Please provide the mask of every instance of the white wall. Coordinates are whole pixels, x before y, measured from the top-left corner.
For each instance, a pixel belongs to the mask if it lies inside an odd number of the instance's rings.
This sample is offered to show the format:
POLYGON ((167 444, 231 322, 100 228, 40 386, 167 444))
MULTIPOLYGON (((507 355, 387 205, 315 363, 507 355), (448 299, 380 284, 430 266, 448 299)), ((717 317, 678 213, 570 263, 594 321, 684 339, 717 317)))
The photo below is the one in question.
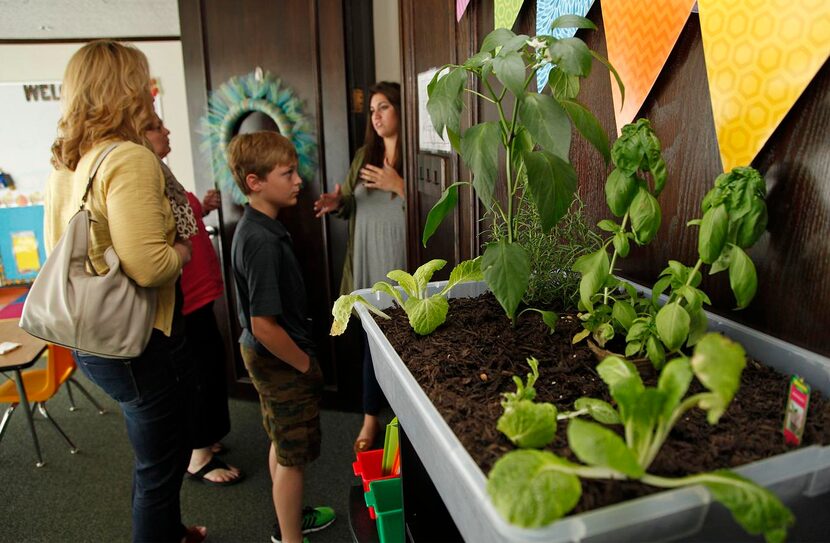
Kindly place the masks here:
POLYGON ((373 19, 375 54, 375 72, 377 81, 386 81, 401 82, 400 38, 399 23, 399 12, 397 0, 373 0, 373 19))
MULTIPOLYGON (((172 151, 168 157, 168 164, 179 180, 188 190, 194 190, 194 179, 189 126, 181 45, 179 41, 159 41, 155 42, 137 42, 133 44, 148 56, 151 75, 159 81, 162 114, 165 124, 170 130, 172 151)), ((22 82, 29 83, 61 80, 67 63, 72 54, 83 45, 79 43, 51 44, 0 45, 0 82, 22 82)), ((8 126, 0 118, 0 130, 7 131, 25 130, 25 127, 8 126)), ((47 146, 42 155, 48 167, 49 151, 47 146)), ((4 165, 0 159, 0 169, 4 165)), ((54 140, 54 133, 49 137, 54 140)))

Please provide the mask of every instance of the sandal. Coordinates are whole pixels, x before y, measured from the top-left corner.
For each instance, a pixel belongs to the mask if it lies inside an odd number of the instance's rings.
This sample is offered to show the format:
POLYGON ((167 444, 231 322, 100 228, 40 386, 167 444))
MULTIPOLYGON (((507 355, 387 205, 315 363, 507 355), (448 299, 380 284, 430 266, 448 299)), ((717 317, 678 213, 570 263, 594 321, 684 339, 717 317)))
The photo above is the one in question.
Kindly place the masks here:
POLYGON ((185 529, 185 534, 182 540, 182 543, 200 543, 205 540, 207 535, 207 531, 205 527, 201 526, 190 526, 185 529))
POLYGON ((244 479, 244 474, 240 471, 237 477, 226 481, 219 482, 208 479, 206 475, 213 470, 220 469, 231 471, 230 466, 222 460, 214 456, 211 460, 195 473, 186 472, 187 477, 190 479, 202 482, 208 485, 219 486, 228 486, 236 484, 240 482, 244 479))

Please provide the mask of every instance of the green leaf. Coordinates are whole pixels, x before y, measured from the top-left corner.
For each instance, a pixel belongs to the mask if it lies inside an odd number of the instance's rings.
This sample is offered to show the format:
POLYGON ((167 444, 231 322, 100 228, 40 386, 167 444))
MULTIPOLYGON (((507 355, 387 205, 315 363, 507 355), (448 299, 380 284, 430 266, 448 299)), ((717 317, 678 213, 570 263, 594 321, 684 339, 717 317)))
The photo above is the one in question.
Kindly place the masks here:
POLYGON ((698 343, 706 333, 708 328, 708 320, 703 309, 700 308, 696 310, 689 312, 690 318, 690 327, 689 336, 687 342, 687 347, 692 347, 698 343))
POLYGON ((656 319, 656 327, 660 338, 669 351, 675 351, 681 347, 688 337, 690 322, 690 318, 688 312, 676 302, 664 305, 657 314, 656 319))
POLYGON ((661 210, 659 205, 654 197, 647 189, 640 187, 630 206, 630 213, 631 223, 635 241, 641 246, 650 242, 655 236, 660 227, 661 219, 661 210))
POLYGON ((574 263, 572 269, 582 275, 580 283, 580 300, 587 311, 591 311, 593 306, 591 299, 594 294, 596 294, 603 285, 610 272, 610 263, 605 248, 601 247, 600 249, 592 253, 579 257, 574 263))
POLYGON ((480 52, 486 52, 491 53, 503 45, 516 36, 511 30, 503 28, 497 28, 487 35, 482 42, 480 52))
POLYGON ((709 275, 713 275, 729 268, 731 260, 731 250, 732 244, 726 244, 718 259, 712 264, 709 271, 709 275))
POLYGON ((474 55, 466 60, 463 65, 466 68, 471 69, 475 69, 480 68, 488 61, 492 60, 492 55, 488 52, 481 52, 474 55))
POLYGON ((629 412, 626 421, 626 430, 628 445, 639 458, 644 458, 644 453, 651 447, 654 437, 655 430, 659 422, 665 401, 665 396, 662 391, 655 388, 645 388, 629 412))
POLYGON ((591 143, 603 157, 607 165, 610 160, 610 153, 608 136, 596 117, 586 108, 581 104, 575 101, 566 99, 561 101, 561 104, 571 119, 574 125, 583 137, 591 143))
POLYGON ((606 66, 609 70, 613 76, 617 84, 618 88, 620 92, 621 98, 620 109, 624 105, 625 97, 625 88, 623 83, 618 73, 611 63, 607 59, 601 55, 592 50, 590 52, 592 56, 606 66))
POLYGON ((611 425, 622 424, 618 412, 609 403, 602 400, 586 397, 581 397, 575 401, 574 406, 575 410, 581 410, 586 409, 591 417, 595 420, 603 424, 611 425))
POLYGON ((526 68, 521 55, 513 50, 506 53, 503 51, 493 59, 493 69, 497 79, 517 97, 523 96, 525 90, 526 68))
POLYGON ((741 219, 737 234, 736 242, 739 247, 747 248, 753 245, 760 237, 766 229, 768 219, 766 203, 762 200, 753 200, 750 211, 741 219))
POLYGON ((403 299, 400 291, 388 283, 381 281, 374 283, 371 289, 372 293, 379 292, 385 293, 397 302, 400 307, 403 307, 403 299))
POLYGON ((667 172, 666 165, 661 155, 661 145, 656 135, 650 127, 640 132, 646 157, 647 168, 643 168, 651 172, 655 184, 654 195, 656 198, 661 193, 665 185, 667 178, 667 172))
POLYGON ((590 330, 586 329, 583 329, 583 330, 573 336, 572 340, 572 344, 576 344, 583 340, 584 339, 590 334, 590 330))
POLYGON ((518 111, 519 117, 535 142, 545 150, 550 152, 565 160, 568 160, 571 138, 571 129, 567 114, 561 105, 551 96, 545 94, 529 93, 520 100, 518 111))
POLYGON ((755 267, 751 259, 739 246, 732 245, 731 256, 729 267, 729 272, 730 286, 735 296, 739 309, 745 308, 753 299, 757 289, 757 277, 755 267))
POLYGON ((795 519, 792 513, 778 498, 775 494, 751 481, 727 470, 719 470, 704 475, 704 484, 711 493, 715 500, 724 505, 732 514, 735 520, 749 533, 754 535, 763 534, 767 543, 781 543, 785 541, 788 527, 794 524, 795 519))
POLYGON ((645 389, 641 377, 632 363, 624 359, 614 356, 608 356, 596 368, 599 375, 608 386, 612 397, 616 401, 623 422, 627 423, 639 399, 645 389))
POLYGON ((552 62, 562 69, 566 73, 582 77, 587 77, 590 73, 592 64, 591 51, 583 41, 578 38, 555 39, 549 46, 549 52, 552 58, 552 62))
POLYGON ((628 240, 628 236, 624 232, 619 232, 614 235, 613 240, 613 245, 619 256, 623 258, 627 257, 630 251, 630 244, 628 240))
POLYGON ((419 299, 411 297, 406 300, 403 307, 409 318, 410 325, 417 334, 421 335, 425 335, 429 334, 439 326, 445 322, 449 307, 448 300, 439 294, 437 294, 425 299, 419 299))
POLYGON ((451 272, 446 286, 442 289, 441 294, 446 295, 452 288, 458 284, 465 282, 482 281, 484 278, 481 269, 481 256, 474 259, 463 261, 456 266, 451 272))
POLYGON ((448 261, 440 259, 434 259, 425 263, 418 268, 413 275, 413 277, 418 288, 418 292, 420 293, 424 292, 430 280, 435 272, 442 269, 448 261))
POLYGON ((504 309, 508 317, 513 318, 517 308, 523 297, 528 285, 530 273, 530 263, 526 251, 519 245, 515 243, 510 243, 506 240, 500 240, 499 242, 488 244, 482 257, 481 266, 485 280, 496 298, 504 309))
POLYGON ((390 319, 390 317, 375 307, 360 295, 352 294, 347 295, 341 295, 336 301, 332 309, 333 321, 329 335, 335 336, 340 335, 346 330, 353 308, 356 303, 362 303, 371 311, 375 314, 384 318, 390 319))
POLYGON ((640 353, 642 346, 642 342, 638 341, 633 341, 626 344, 625 352, 624 353, 627 358, 633 357, 640 353))
POLYGON ((557 410, 551 403, 538 403, 528 400, 521 400, 509 404, 497 422, 497 429, 505 435, 512 443, 521 448, 540 448, 544 447, 553 441, 557 427, 557 410))
POLYGON ((560 101, 567 99, 573 99, 578 95, 580 88, 580 80, 579 76, 571 75, 554 66, 551 70, 549 76, 549 84, 553 96, 560 101))
POLYGON ((580 460, 588 465, 613 469, 635 479, 642 477, 644 470, 632 452, 618 435, 612 431, 596 423, 577 419, 571 419, 567 431, 569 447, 580 460))
POLYGON ((601 230, 609 232, 620 232, 620 225, 613 221, 606 219, 600 221, 597 225, 601 230))
POLYGON ((626 337, 626 341, 628 342, 640 340, 643 341, 649 332, 648 324, 641 319, 636 319, 632 324, 630 328, 626 337))
POLYGON ((656 336, 650 335, 646 341, 646 352, 647 356, 657 370, 662 368, 665 361, 665 351, 662 343, 656 336))
POLYGON ((608 323, 601 323, 593 330, 592 336, 597 343, 600 347, 604 347, 607 342, 614 338, 614 328, 608 323))
POLYGON ((420 291, 414 277, 405 271, 399 270, 393 270, 387 273, 388 278, 397 282, 408 296, 412 298, 420 298, 420 291))
POLYGON ((433 207, 430 211, 425 222, 422 238, 423 247, 426 247, 427 242, 437 230, 445 217, 454 211, 458 200, 458 186, 464 183, 458 182, 448 187, 444 191, 440 199, 433 207))
POLYGON ((542 230, 548 232, 565 216, 573 201, 577 183, 576 172, 570 164, 554 154, 544 151, 525 153, 523 157, 526 166, 528 187, 532 199, 538 209, 542 230))
POLYGON ((728 224, 728 214, 725 205, 720 205, 707 210, 702 219, 699 233, 698 244, 698 249, 699 255, 702 261, 707 264, 711 264, 717 260, 723 249, 727 238, 728 224))
POLYGON ((637 316, 636 312, 630 303, 623 300, 619 300, 614 303, 612 313, 612 317, 617 320, 626 331, 630 330, 634 320, 637 316))
POLYGON ((740 377, 746 363, 746 356, 742 346, 716 333, 709 333, 700 340, 695 347, 691 362, 692 368, 697 378, 712 394, 699 402, 700 408, 708 411, 707 418, 710 424, 715 424, 726 409, 740 386, 740 377))
POLYGON ((620 217, 624 216, 638 192, 638 186, 635 177, 624 172, 617 167, 608 176, 605 186, 606 201, 609 208, 615 216, 620 217))
POLYGON ((567 14, 557 17, 551 24, 551 30, 558 28, 574 28, 595 30, 598 28, 589 19, 579 16, 571 14, 567 14))
POLYGON ((669 420, 673 412, 685 395, 692 380, 693 376, 689 359, 684 357, 674 359, 667 363, 660 373, 658 384, 658 389, 662 392, 664 399, 662 417, 665 421, 669 420))
POLYGON ((509 452, 497 461, 488 475, 487 490, 497 510, 507 522, 525 528, 535 528, 547 525, 567 514, 579 501, 581 494, 581 485, 578 477, 568 472, 575 470, 578 466, 545 451, 521 450, 509 452))
POLYGON ((528 40, 530 39, 529 36, 523 34, 519 34, 507 40, 502 46, 497 56, 499 55, 503 56, 510 52, 521 52, 527 44, 528 40))
POLYGON ((498 122, 485 122, 470 127, 463 135, 461 141, 461 157, 473 173, 473 183, 477 196, 486 207, 490 206, 497 176, 498 156, 501 140, 500 128, 498 122))
MULTIPOLYGON (((467 79, 467 71, 462 68, 455 68, 445 75, 434 81, 434 86, 428 90, 429 97, 427 105, 427 109, 436 132, 443 138, 444 128, 449 132, 460 133, 460 116, 463 105, 461 94, 467 79)), ((440 77, 440 73, 435 76, 440 77)))
POLYGON ((556 325, 558 321, 558 315, 554 311, 540 310, 536 310, 540 314, 544 323, 548 326, 550 332, 548 333, 553 334, 556 329, 556 325))

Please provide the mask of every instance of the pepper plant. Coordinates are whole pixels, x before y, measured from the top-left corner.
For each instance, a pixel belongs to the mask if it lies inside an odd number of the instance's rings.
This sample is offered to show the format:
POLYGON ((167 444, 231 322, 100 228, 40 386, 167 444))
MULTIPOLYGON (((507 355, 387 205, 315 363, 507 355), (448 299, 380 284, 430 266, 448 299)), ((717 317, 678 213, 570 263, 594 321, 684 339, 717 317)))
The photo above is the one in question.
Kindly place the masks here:
MULTIPOLYGON (((648 470, 676 423, 692 408, 705 410, 709 424, 716 424, 726 410, 737 391, 746 361, 744 350, 740 345, 718 334, 709 333, 699 341, 692 356, 675 358, 665 366, 655 387, 646 387, 632 363, 620 357, 608 357, 597 366, 597 371, 607 386, 617 408, 598 400, 593 405, 602 407, 591 412, 585 407, 590 399, 581 399, 576 402, 598 422, 570 418, 567 429, 568 447, 580 462, 574 462, 547 451, 535 450, 551 442, 555 433, 548 431, 541 438, 518 444, 527 448, 509 452, 497 461, 488 476, 487 488, 496 508, 509 522, 528 528, 544 526, 567 514, 579 501, 582 489, 580 479, 631 479, 662 488, 675 488, 698 484, 704 485, 715 499, 728 508, 737 522, 750 534, 762 533, 768 542, 784 541, 788 527, 794 522, 792 514, 773 493, 728 469, 676 478, 653 475, 648 470), (704 392, 686 395, 694 377, 703 385, 704 392), (622 436, 605 425, 620 423, 623 427, 622 436)), ((531 408, 522 403, 526 419, 533 419, 533 424, 525 423, 524 427, 547 428, 556 427, 557 409, 550 403, 531 408)), ((518 401, 534 403, 526 395, 518 401)), ((499 428, 507 427, 500 419, 499 428)))
MULTIPOLYGON (((448 282, 440 292, 428 296, 427 286, 434 273, 444 267, 447 262, 438 258, 421 265, 413 275, 401 270, 392 270, 386 276, 397 282, 406 297, 390 283, 379 281, 372 288, 372 292, 385 292, 407 313, 410 325, 418 335, 428 335, 445 322, 449 306, 447 299, 450 290, 460 283, 482 280, 479 256, 478 258, 461 262, 452 270, 448 282)), ((341 335, 346 329, 355 304, 361 303, 378 316, 389 319, 387 315, 359 294, 340 295, 333 306, 332 313, 334 319, 330 332, 332 336, 341 335)))
MULTIPOLYGON (((576 100, 581 78, 588 77, 595 58, 610 68, 622 90, 620 79, 607 60, 588 48, 580 38, 560 39, 544 35, 530 38, 500 27, 484 38, 480 51, 460 65, 447 65, 434 76, 428 87, 428 111, 436 131, 441 135, 446 130, 448 139, 472 173, 472 187, 488 218, 500 223, 505 234, 503 238, 486 246, 481 263, 484 279, 509 317, 513 319, 528 286, 530 267, 527 251, 517 242, 516 223, 517 211, 529 201, 536 207, 543 229, 547 232, 565 215, 573 200, 577 179, 569 158, 572 124, 608 161, 609 153, 607 135, 593 114, 576 100), (493 105, 498 113, 498 120, 479 123, 461 132, 460 119, 465 91, 493 105), (550 80, 551 94, 540 94, 527 89, 538 69, 546 64, 553 64, 550 80), (506 200, 501 202, 495 197, 496 185, 501 179, 506 200), (504 175, 500 176, 498 170, 500 152, 504 153, 504 175), (467 87, 469 74, 478 84, 467 87)), ((457 203, 458 186, 466 183, 458 182, 447 188, 428 216, 422 238, 424 245, 457 203)), ((596 28, 591 20, 567 14, 553 22, 552 28, 596 28)))

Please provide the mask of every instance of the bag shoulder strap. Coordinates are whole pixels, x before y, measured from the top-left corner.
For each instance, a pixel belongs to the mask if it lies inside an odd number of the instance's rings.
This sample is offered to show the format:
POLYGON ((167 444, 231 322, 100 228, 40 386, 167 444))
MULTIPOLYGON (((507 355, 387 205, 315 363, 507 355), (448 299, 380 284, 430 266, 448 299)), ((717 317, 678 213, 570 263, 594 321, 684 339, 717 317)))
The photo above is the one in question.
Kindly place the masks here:
POLYGON ((78 211, 83 211, 88 197, 92 189, 93 180, 100 166, 104 160, 120 143, 114 143, 109 146, 98 156, 91 169, 88 178, 88 183, 84 194, 82 198, 81 205, 78 211))

